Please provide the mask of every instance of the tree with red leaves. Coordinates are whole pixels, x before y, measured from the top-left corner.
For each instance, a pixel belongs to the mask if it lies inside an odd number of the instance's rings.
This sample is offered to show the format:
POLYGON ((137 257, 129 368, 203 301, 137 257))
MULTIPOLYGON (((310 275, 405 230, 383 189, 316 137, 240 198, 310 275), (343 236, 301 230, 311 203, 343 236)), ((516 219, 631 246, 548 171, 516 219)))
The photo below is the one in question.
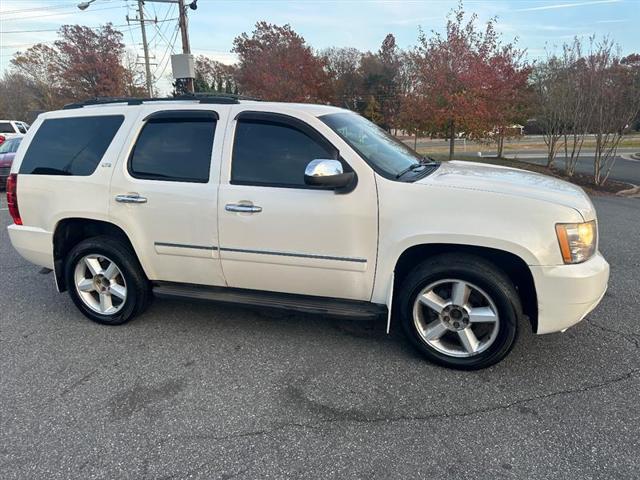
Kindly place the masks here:
POLYGON ((490 131, 492 139, 497 143, 497 156, 502 158, 505 137, 515 134, 512 124, 526 121, 527 114, 531 109, 532 94, 528 84, 528 79, 532 69, 522 61, 524 51, 517 49, 511 44, 505 46, 488 59, 489 73, 487 77, 485 86, 489 94, 487 108, 488 120, 494 128, 490 131))
POLYGON ((463 10, 461 3, 448 19, 445 36, 435 32, 430 38, 421 32, 418 47, 410 54, 416 70, 416 82, 411 94, 432 114, 435 131, 446 135, 450 140, 449 157, 453 157, 456 134, 463 133, 468 136, 483 137, 508 119, 519 88, 523 87, 522 78, 526 78, 526 70, 519 64, 523 53, 510 44, 503 46, 495 29, 495 20, 490 20, 483 31, 476 27, 476 14, 465 23, 463 10))
POLYGON ((58 33, 62 37, 53 44, 58 52, 57 65, 61 76, 74 98, 106 97, 122 95, 126 88, 126 72, 122 62, 124 51, 121 32, 114 29, 111 24, 107 24, 96 30, 81 25, 64 25, 58 33))
POLYGON ((97 29, 93 29, 78 25, 65 25, 58 30, 59 39, 53 43, 53 47, 38 43, 23 52, 18 52, 11 61, 15 70, 26 78, 35 94, 33 110, 49 110, 59 108, 66 103, 96 97, 119 96, 140 96, 145 94, 145 90, 135 71, 135 63, 126 58, 125 46, 122 42, 122 33, 114 29, 111 23, 97 29))
POLYGON ((296 102, 325 102, 329 97, 329 81, 323 58, 316 56, 311 48, 305 42, 304 38, 297 34, 289 25, 279 26, 262 21, 257 23, 255 29, 249 37, 245 32, 234 39, 232 51, 238 55, 239 60, 236 72, 236 77, 241 91, 245 94, 258 97, 265 100, 296 102))
POLYGON ((195 60, 195 80, 194 84, 196 92, 212 92, 230 94, 238 94, 238 88, 235 81, 235 65, 227 65, 200 54, 195 60))

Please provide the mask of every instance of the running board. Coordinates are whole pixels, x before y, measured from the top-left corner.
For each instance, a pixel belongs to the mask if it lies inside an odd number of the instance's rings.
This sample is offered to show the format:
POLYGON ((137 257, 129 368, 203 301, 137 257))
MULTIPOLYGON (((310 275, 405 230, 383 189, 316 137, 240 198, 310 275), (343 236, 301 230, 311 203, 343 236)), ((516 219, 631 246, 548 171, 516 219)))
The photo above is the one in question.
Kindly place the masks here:
POLYGON ((162 282, 156 282, 153 287, 153 294, 160 297, 185 298, 246 305, 254 307, 281 309, 337 317, 345 317, 357 320, 371 320, 380 317, 386 317, 387 311, 386 305, 376 304, 370 302, 303 295, 240 289, 225 287, 218 287, 162 282))

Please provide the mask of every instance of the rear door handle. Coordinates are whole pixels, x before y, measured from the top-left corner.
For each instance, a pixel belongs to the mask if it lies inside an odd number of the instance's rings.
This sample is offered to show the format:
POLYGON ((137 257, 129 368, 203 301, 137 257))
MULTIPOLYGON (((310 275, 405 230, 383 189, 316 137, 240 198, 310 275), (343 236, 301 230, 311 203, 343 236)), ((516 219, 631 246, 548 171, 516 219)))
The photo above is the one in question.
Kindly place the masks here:
POLYGON ((147 202, 147 198, 140 195, 136 193, 129 194, 124 194, 116 195, 115 198, 116 202, 121 203, 130 203, 139 204, 147 202))
POLYGON ((258 213, 262 212, 262 207, 250 204, 225 204, 225 210, 229 212, 254 213, 258 213))

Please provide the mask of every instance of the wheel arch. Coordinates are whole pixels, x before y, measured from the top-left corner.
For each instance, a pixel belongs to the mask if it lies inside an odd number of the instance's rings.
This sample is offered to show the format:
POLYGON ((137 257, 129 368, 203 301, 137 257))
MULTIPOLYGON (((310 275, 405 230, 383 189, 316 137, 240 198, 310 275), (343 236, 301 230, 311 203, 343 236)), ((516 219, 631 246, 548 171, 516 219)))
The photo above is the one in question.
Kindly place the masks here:
MULTIPOLYGON (((52 239, 53 245, 54 271, 57 287, 60 292, 66 291, 67 287, 64 275, 64 262, 67 255, 72 248, 80 242, 88 238, 103 235, 111 236, 119 239, 128 245, 140 263, 140 259, 130 239, 124 230, 116 224, 107 221, 80 217, 63 218, 58 221, 55 227, 52 239)), ((146 272, 143 265, 141 264, 142 270, 146 272)))
POLYGON ((538 308, 537 295, 533 277, 530 269, 526 262, 519 256, 511 252, 490 247, 462 244, 440 243, 416 244, 405 249, 398 258, 394 267, 394 278, 393 291, 397 293, 398 288, 411 270, 419 263, 427 258, 447 253, 464 253, 478 256, 487 260, 503 271, 512 281, 519 296, 524 314, 528 319, 534 332, 537 332, 538 314, 538 308))

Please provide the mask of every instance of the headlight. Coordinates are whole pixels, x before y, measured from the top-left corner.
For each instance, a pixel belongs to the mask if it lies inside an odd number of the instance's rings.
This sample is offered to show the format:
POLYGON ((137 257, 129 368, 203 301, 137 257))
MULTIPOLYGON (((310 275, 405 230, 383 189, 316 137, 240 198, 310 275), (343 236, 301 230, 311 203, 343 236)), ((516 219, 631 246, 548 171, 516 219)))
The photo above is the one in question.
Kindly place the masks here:
POLYGON ((591 257, 595 252, 597 243, 597 230, 595 221, 585 222, 586 223, 556 224, 556 231, 564 263, 571 264, 580 263, 585 261, 591 257))

